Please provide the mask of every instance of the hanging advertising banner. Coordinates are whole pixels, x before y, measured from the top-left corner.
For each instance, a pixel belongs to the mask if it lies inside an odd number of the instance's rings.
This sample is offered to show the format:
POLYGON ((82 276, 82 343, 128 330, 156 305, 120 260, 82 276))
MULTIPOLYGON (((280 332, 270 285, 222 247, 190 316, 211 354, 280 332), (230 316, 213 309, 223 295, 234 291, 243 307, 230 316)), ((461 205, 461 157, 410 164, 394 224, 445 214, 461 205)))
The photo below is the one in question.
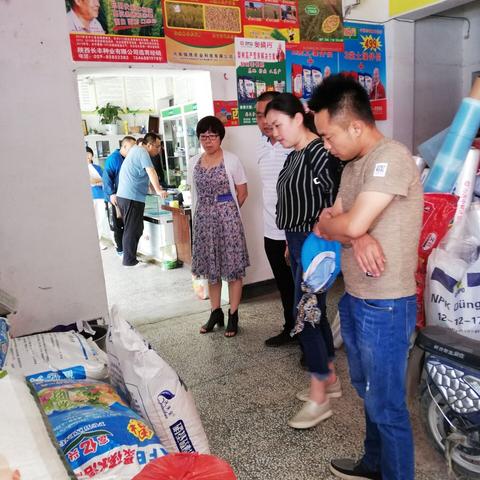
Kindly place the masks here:
POLYGON ((340 53, 336 52, 327 51, 316 49, 301 43, 297 45, 287 45, 286 66, 286 81, 287 91, 291 92, 305 103, 310 97, 314 88, 323 81, 324 78, 339 72, 340 53))
POLYGON ((346 74, 354 78, 363 86, 369 95, 373 112, 376 120, 387 120, 386 65, 386 54, 384 30, 383 25, 367 24, 346 22, 344 26, 345 37, 344 41, 345 49, 343 53, 340 57, 340 70, 346 74))
POLYGON ((217 118, 221 120, 225 127, 237 126, 239 125, 238 112, 238 101, 214 101, 214 114, 217 118))
POLYGON ((242 0, 243 28, 243 36, 247 38, 282 40, 288 42, 298 43, 300 39, 299 21, 298 14, 298 0, 272 0, 250 1, 242 0))
POLYGON ((200 64, 205 66, 220 65, 234 65, 234 38, 242 33, 240 0, 219 0, 181 1, 165 0, 164 4, 165 24, 164 22, 166 41, 167 57, 169 62, 189 64, 200 64))
POLYGON ((163 28, 163 14, 160 0, 102 0, 94 2, 65 0, 68 26, 70 33, 70 42, 73 61, 148 63, 162 63, 167 61, 163 28))
POLYGON ((317 49, 339 52, 343 51, 343 23, 342 0, 299 0, 298 5, 300 28, 300 41, 303 43, 309 43, 317 49))
POLYGON ((255 109, 256 99, 261 93, 268 90, 285 92, 285 41, 260 40, 241 38, 235 38, 235 51, 237 82, 237 91, 240 125, 256 125, 255 109))

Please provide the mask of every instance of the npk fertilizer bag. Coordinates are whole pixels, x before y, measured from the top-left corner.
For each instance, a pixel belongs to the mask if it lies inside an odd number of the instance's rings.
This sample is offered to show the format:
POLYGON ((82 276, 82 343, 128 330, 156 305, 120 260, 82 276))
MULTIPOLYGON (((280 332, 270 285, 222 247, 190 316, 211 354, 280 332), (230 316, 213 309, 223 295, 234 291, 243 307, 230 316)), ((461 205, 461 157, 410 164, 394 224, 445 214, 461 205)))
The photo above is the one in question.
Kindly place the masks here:
POLYGON ((111 382, 130 402, 131 408, 148 420, 152 425, 161 442, 169 452, 190 452, 209 453, 208 441, 206 436, 191 393, 176 373, 145 341, 139 333, 124 320, 119 317, 115 307, 110 316, 111 323, 106 341, 111 382))
POLYGON ((59 448, 65 457, 78 480, 94 479, 99 480, 129 480, 139 473, 148 462, 161 457, 167 453, 149 425, 123 402, 111 385, 91 380, 55 380, 30 382, 36 394, 41 407, 47 417, 59 448))

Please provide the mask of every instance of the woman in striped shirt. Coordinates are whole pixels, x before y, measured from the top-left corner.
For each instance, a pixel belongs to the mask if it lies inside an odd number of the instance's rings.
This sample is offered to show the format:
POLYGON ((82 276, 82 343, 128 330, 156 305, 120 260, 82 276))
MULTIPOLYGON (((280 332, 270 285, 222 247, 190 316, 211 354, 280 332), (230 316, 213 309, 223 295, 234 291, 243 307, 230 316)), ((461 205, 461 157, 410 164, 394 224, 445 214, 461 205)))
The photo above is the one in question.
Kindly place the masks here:
MULTIPOLYGON (((339 160, 329 154, 315 130, 312 116, 306 113, 300 100, 290 93, 284 93, 275 97, 266 108, 267 122, 272 125, 275 138, 286 148, 293 148, 280 172, 277 184, 278 199, 276 217, 276 222, 279 229, 285 230, 295 288, 295 318, 298 303, 302 295, 301 286, 302 278, 301 251, 303 243, 313 228, 322 209, 333 205, 339 186, 342 166, 339 160)), ((306 402, 302 408, 288 423, 291 427, 300 429, 313 427, 333 414, 329 402, 329 397, 341 397, 341 386, 333 368, 334 348, 332 333, 326 314, 326 293, 317 295, 321 316, 320 324, 313 326, 307 321, 299 336, 311 376, 310 390, 297 396, 306 402)))

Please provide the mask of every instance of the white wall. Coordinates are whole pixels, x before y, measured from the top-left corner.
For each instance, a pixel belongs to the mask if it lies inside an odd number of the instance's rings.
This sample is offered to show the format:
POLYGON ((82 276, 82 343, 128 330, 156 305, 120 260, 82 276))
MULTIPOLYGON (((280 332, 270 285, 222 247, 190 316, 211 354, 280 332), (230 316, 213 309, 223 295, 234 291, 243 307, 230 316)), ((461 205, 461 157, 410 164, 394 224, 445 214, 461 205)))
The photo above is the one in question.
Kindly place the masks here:
POLYGON ((72 74, 64 2, 33 2, 26 0, 16 0, 0 3, 0 71, 2 152, 0 166, 0 286, 18 299, 18 313, 12 317, 12 333, 16 335, 47 329, 55 325, 96 318, 107 314, 107 301, 82 138, 81 121, 76 89, 76 79, 72 74))
POLYGON ((450 125, 453 118, 463 97, 467 96, 470 90, 472 79, 472 72, 480 71, 480 2, 476 1, 461 7, 440 12, 441 17, 435 16, 425 18, 415 23, 415 110, 414 121, 415 133, 414 142, 416 146, 450 125))

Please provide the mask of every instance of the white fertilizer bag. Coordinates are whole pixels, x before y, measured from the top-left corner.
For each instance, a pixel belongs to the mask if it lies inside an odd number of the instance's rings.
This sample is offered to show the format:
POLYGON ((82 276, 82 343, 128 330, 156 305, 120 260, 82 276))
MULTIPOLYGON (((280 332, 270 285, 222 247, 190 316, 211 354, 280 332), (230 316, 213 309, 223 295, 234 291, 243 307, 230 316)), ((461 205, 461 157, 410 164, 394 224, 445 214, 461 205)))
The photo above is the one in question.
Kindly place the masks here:
POLYGON ((65 379, 105 379, 108 374, 106 354, 101 351, 93 341, 85 339, 82 335, 74 331, 63 332, 46 333, 15 338, 11 338, 5 365, 5 370, 24 375, 29 381, 42 380, 65 379))
POLYGON ((109 318, 111 322, 106 342, 111 382, 131 403, 131 408, 150 422, 164 447, 170 452, 190 452, 209 453, 208 442, 192 395, 176 373, 145 341, 125 320, 119 318, 117 311, 114 307, 109 318))

